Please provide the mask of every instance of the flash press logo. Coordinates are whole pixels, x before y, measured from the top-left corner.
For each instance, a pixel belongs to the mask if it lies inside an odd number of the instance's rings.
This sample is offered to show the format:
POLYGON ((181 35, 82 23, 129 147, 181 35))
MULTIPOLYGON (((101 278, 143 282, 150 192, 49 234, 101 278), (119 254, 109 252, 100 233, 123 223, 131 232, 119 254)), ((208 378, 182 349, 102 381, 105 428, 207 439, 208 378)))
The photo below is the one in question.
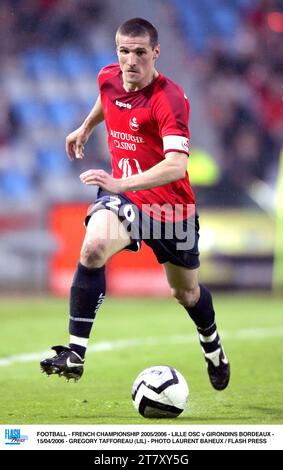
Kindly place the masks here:
POLYGON ((5 445, 19 445, 27 440, 28 440, 28 436, 24 435, 21 435, 20 429, 16 428, 12 428, 14 429, 5 429, 5 445))

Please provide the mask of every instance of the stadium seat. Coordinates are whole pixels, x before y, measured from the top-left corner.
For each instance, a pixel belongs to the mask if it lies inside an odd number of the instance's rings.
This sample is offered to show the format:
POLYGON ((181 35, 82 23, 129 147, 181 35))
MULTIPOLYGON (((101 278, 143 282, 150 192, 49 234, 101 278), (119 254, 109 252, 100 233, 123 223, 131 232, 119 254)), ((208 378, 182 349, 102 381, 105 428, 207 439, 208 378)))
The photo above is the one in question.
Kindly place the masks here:
POLYGON ((23 99, 22 101, 14 102, 13 107, 15 114, 19 120, 22 124, 28 127, 35 127, 43 124, 46 120, 46 116, 43 104, 41 102, 29 99, 23 99))
POLYGON ((35 78, 39 79, 43 79, 50 75, 58 74, 58 62, 55 55, 46 49, 36 48, 35 49, 31 49, 24 53, 22 57, 22 61, 25 69, 28 75, 35 78))
POLYGON ((79 113, 79 107, 77 102, 71 100, 65 101, 67 100, 55 100, 47 103, 46 108, 47 114, 49 119, 54 125, 62 127, 64 129, 69 128, 78 123, 79 121, 78 117, 79 113))
POLYGON ((33 188, 31 178, 31 176, 23 172, 16 168, 9 168, 2 173, 1 178, 1 188, 5 195, 10 198, 15 199, 20 199, 26 196, 31 192, 33 188))
POLYGON ((231 8, 230 7, 224 8, 223 7, 213 15, 214 17, 214 21, 216 26, 216 30, 218 34, 226 37, 232 37, 235 32, 237 24, 237 18, 235 14, 231 8))
POLYGON ((91 64, 88 59, 87 55, 80 51, 74 48, 65 48, 60 51, 60 67, 61 73, 67 77, 72 79, 79 78, 85 74, 91 73, 91 64))
POLYGON ((66 174, 71 170, 70 163, 65 153, 64 148, 54 147, 42 146, 44 147, 39 148, 36 153, 37 157, 37 162, 39 174, 57 175, 62 175, 66 174))
POLYGON ((103 50, 105 51, 97 53, 94 55, 92 55, 92 59, 93 71, 95 73, 99 72, 103 67, 107 65, 112 63, 116 63, 118 61, 117 56, 115 53, 103 50))
MULTIPOLYGON (((233 2, 227 4, 227 2, 220 0, 199 0, 198 4, 192 0, 175 0, 172 2, 177 13, 188 41, 196 52, 201 53, 206 50, 207 42, 207 38, 211 35, 218 35, 227 38, 227 37, 231 38, 235 31, 239 20, 239 11, 233 2)), ((242 6, 246 6, 251 0, 238 0, 242 6)))

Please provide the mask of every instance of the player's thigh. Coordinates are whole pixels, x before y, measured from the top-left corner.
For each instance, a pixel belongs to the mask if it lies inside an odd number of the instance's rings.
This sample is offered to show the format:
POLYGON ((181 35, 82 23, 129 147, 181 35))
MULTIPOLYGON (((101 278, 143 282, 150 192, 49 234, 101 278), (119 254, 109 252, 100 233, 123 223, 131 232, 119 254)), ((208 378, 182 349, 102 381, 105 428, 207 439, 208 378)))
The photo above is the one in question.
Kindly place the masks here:
POLYGON ((118 217, 112 210, 103 209, 94 213, 89 220, 85 237, 83 244, 82 251, 87 247, 93 247, 94 249, 98 246, 103 249, 107 258, 120 251, 130 244, 131 240, 126 229, 118 217))
POLYGON ((169 262, 163 264, 165 270, 168 282, 170 286, 173 290, 194 291, 198 289, 199 283, 199 268, 190 269, 180 266, 175 265, 169 262))

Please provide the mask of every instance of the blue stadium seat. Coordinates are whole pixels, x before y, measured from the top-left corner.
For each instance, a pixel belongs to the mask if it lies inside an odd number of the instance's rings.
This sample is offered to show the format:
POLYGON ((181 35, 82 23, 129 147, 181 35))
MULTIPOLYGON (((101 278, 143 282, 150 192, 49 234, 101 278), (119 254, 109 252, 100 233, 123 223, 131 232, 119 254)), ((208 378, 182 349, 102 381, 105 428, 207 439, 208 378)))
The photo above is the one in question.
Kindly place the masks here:
POLYGON ((58 62, 55 55, 46 49, 36 48, 35 49, 31 49, 24 53, 22 57, 23 64, 26 71, 29 75, 38 79, 42 79, 48 75, 54 74, 58 74, 58 62))
POLYGON ((236 29, 237 23, 237 17, 231 8, 225 8, 221 7, 214 15, 214 19, 216 26, 217 33, 221 35, 226 37, 230 37, 234 35, 236 29))
POLYGON ((189 42, 195 51, 199 53, 205 52, 208 40, 211 35, 217 35, 226 38, 231 38, 234 34, 239 21, 240 6, 249 5, 251 0, 237 0, 238 5, 234 2, 228 2, 225 0, 200 0, 196 3, 195 0, 172 0, 172 4, 175 8, 179 17, 179 21, 189 42))
POLYGON ((83 74, 91 72, 91 65, 87 56, 80 50, 80 51, 74 48, 65 48, 60 51, 60 59, 59 57, 61 73, 63 73, 66 77, 71 78, 81 77, 83 74))
POLYGON ((204 49, 205 45, 206 35, 204 30, 204 26, 203 21, 200 15, 194 10, 186 11, 183 17, 186 22, 186 32, 190 42, 195 50, 200 52, 204 49))
POLYGON ((38 170, 40 174, 49 175, 63 175, 68 173, 71 169, 71 165, 68 159, 63 147, 49 146, 44 146, 40 148, 36 151, 37 159, 38 170))
POLYGON ((28 195, 33 188, 32 183, 31 176, 26 174, 22 172, 16 168, 9 168, 3 172, 0 179, 2 192, 9 198, 20 199, 28 195))
POLYGON ((91 61, 93 69, 93 72, 96 74, 105 66, 109 64, 118 62, 117 55, 114 53, 110 51, 105 51, 105 50, 102 52, 96 53, 91 56, 91 61))
POLYGON ((13 103, 13 108, 15 113, 17 117, 23 125, 30 127, 35 127, 44 124, 46 121, 46 117, 44 107, 41 102, 28 100, 27 98, 22 101, 16 102, 13 103))
POLYGON ((63 100, 58 100, 60 99, 46 103, 46 111, 49 119, 54 125, 59 126, 63 128, 68 128, 73 126, 77 124, 78 120, 79 112, 79 108, 78 104, 74 101, 68 100, 69 101, 63 100))

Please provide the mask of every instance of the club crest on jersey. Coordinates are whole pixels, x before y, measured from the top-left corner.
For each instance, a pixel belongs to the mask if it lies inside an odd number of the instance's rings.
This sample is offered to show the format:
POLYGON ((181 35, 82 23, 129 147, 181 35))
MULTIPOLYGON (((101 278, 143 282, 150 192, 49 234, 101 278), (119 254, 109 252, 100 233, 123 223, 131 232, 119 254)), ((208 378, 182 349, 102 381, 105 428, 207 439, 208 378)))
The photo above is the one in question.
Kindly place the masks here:
POLYGON ((137 124, 137 119, 138 118, 134 117, 130 119, 129 122, 130 129, 134 131, 138 131, 140 127, 138 123, 137 124))
POLYGON ((185 140, 182 140, 181 144, 183 148, 184 148, 186 152, 189 152, 189 143, 188 139, 183 139, 185 140))

